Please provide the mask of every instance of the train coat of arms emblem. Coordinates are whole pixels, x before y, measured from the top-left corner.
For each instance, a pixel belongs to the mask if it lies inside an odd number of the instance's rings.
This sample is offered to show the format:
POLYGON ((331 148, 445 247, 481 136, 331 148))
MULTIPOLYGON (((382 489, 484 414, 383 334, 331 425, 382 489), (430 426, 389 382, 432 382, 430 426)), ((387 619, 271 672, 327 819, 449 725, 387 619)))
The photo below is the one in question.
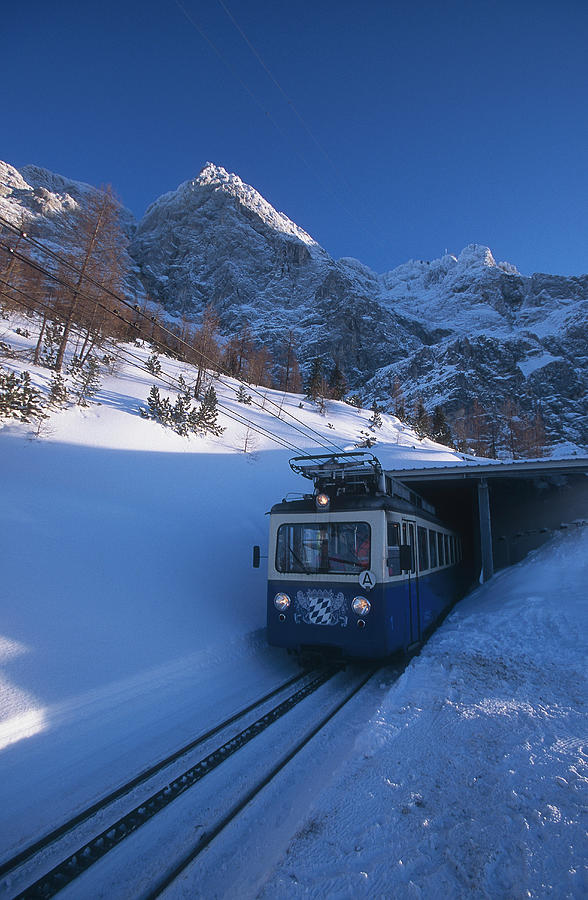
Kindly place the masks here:
POLYGON ((298 591, 295 600, 294 620, 296 624, 304 623, 314 625, 321 625, 346 627, 348 623, 347 604, 342 592, 336 593, 332 590, 311 589, 306 591, 298 591))

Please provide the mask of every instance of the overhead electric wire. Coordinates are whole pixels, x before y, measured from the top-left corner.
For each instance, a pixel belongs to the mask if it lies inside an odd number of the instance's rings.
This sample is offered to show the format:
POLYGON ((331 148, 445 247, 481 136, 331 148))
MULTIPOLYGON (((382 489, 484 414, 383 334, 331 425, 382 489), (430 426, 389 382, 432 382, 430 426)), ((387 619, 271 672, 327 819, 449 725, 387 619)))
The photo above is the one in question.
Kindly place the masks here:
MULTIPOLYGON (((370 229, 343 201, 338 193, 332 189, 298 149, 292 146, 292 142, 286 135, 284 131, 262 102, 248 85, 241 77, 235 68, 227 59, 225 55, 206 33, 202 26, 186 8, 180 0, 175 0, 176 4, 187 20, 198 32, 219 58, 223 64, 229 71, 278 132, 289 149, 305 166, 323 188, 371 240, 376 242, 383 248, 387 246, 380 235, 370 229)), ((221 6, 257 59, 273 82, 278 88, 315 143, 332 166, 336 176, 344 186, 346 191, 350 191, 350 186, 339 173, 335 165, 320 144, 279 83, 226 6, 218 0, 221 6)))
POLYGON ((231 11, 222 0, 216 0, 223 10, 270 79, 279 91, 294 114, 334 171, 337 177, 341 177, 334 162, 313 132, 309 125, 300 113, 291 99, 265 61, 258 50, 253 44, 231 11))
MULTIPOLYGON (((229 409, 217 399, 217 407, 222 410, 225 417, 247 427, 261 436, 269 439, 286 449, 300 453, 304 453, 303 449, 292 443, 285 438, 281 437, 232 409, 229 409)), ((116 348, 116 354, 125 358, 131 366, 145 372, 175 390, 182 391, 182 387, 177 379, 167 373, 161 373, 155 376, 144 364, 141 357, 110 339, 116 348)), ((0 277, 0 283, 8 286, 9 290, 17 293, 30 300, 33 305, 28 304, 21 300, 12 296, 6 291, 0 291, 0 296, 4 296, 12 302, 17 303, 33 313, 38 313, 40 307, 56 315, 55 308, 32 297, 27 293, 12 286, 0 277)), ((70 332, 79 338, 85 337, 84 333, 74 326, 70 332)), ((128 321, 117 315, 122 321, 133 326, 128 321)))
MULTIPOLYGON (((184 346, 192 353, 196 353, 202 361, 207 362, 217 370, 222 369, 226 376, 232 378, 245 386, 254 394, 262 398, 264 406, 256 405, 265 409, 265 402, 279 410, 280 415, 267 411, 272 415, 298 432, 307 439, 313 440, 325 449, 343 452, 342 448, 272 400, 268 398, 260 391, 238 376, 233 375, 228 369, 195 348, 180 337, 172 330, 157 322, 160 331, 170 336, 177 343, 184 346), (302 429, 282 419, 282 413, 303 427, 302 429)), ((41 251, 47 254, 79 275, 83 275, 83 279, 95 286, 140 317, 153 324, 154 318, 141 310, 134 304, 119 295, 86 273, 81 268, 14 225, 0 214, 0 222, 41 251)), ((29 258, 4 243, 5 249, 36 268, 45 275, 55 280, 84 299, 96 304, 113 315, 113 310, 99 303, 96 298, 87 296, 79 289, 74 287, 61 279, 54 273, 40 266, 29 258)), ((159 342, 151 339, 154 344, 159 342)))

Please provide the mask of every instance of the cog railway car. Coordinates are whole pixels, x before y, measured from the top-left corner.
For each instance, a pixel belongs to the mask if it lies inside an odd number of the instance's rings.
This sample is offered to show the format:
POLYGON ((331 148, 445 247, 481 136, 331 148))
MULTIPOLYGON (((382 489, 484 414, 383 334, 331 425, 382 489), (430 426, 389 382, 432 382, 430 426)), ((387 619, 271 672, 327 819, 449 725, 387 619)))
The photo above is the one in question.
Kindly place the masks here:
MULTIPOLYGON (((298 499, 282 501, 271 508, 268 563, 267 630, 269 644, 285 648, 303 658, 315 655, 345 659, 379 659, 417 647, 437 621, 464 592, 466 586, 460 537, 437 518, 433 507, 404 485, 386 474, 373 454, 354 452, 331 455, 296 457, 290 463, 292 470, 313 481, 314 491, 298 499)), ((259 548, 254 548, 254 565, 259 563, 259 548)))

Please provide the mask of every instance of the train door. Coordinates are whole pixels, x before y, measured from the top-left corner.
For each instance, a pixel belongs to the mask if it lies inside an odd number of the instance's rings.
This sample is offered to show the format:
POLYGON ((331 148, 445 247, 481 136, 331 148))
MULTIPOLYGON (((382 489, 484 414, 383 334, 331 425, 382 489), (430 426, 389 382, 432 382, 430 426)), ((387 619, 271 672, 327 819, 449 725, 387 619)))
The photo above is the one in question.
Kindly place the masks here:
POLYGON ((402 543, 410 545, 411 553, 411 568, 408 574, 407 585, 407 597, 409 613, 409 640, 410 644, 414 644, 420 641, 420 625, 417 568, 416 527, 416 522, 413 520, 402 519, 402 543))

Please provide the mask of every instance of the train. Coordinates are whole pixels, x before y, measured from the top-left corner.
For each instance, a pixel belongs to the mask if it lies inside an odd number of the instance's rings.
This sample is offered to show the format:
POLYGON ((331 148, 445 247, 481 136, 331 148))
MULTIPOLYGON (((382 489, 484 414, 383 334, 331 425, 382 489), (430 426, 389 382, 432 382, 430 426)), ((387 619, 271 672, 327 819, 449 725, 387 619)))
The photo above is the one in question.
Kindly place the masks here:
MULTIPOLYGON (((289 463, 293 471, 313 481, 313 491, 275 504, 270 511, 267 596, 267 639, 271 646, 285 648, 304 663, 314 660, 383 660, 399 653, 413 653, 448 610, 465 592, 468 580, 460 535, 441 521, 430 503, 383 470, 378 458, 369 452, 352 452, 294 457, 289 463)), ((254 565, 259 566, 260 547, 254 547, 254 565)))

